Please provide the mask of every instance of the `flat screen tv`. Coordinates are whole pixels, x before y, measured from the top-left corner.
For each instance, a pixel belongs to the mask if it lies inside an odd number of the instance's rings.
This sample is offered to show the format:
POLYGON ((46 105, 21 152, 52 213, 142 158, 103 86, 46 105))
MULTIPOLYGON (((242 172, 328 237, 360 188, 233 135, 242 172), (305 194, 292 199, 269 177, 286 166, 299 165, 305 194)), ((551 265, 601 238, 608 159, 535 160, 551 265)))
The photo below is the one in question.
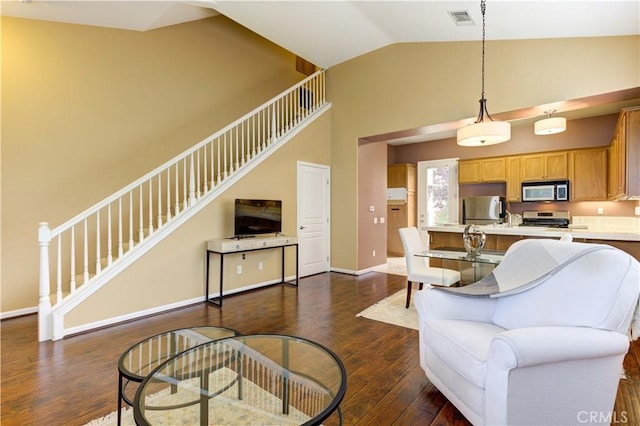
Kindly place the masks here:
POLYGON ((282 204, 281 200, 235 199, 234 217, 234 235, 238 238, 263 234, 278 233, 282 233, 282 204))

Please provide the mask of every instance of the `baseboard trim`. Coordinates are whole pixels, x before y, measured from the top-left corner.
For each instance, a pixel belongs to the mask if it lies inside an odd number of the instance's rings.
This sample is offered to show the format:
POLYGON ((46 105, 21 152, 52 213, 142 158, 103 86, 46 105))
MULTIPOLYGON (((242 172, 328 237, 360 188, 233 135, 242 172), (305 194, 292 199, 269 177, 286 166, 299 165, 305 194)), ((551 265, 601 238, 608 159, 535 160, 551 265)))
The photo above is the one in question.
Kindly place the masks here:
POLYGON ((38 308, 39 307, 35 306, 33 307, 25 308, 11 311, 5 312, 0 313, 0 320, 1 320, 33 314, 38 312, 38 308))
MULTIPOLYGON (((63 337, 68 337, 112 326, 155 315, 192 305, 204 302, 204 298, 202 296, 190 299, 157 307, 131 313, 94 322, 73 327, 65 328, 63 337)), ((224 292, 223 297, 229 296, 234 294, 280 284, 280 280, 269 281, 229 290, 224 292)), ((295 280, 295 276, 285 277, 286 281, 295 280)), ((217 297, 219 293, 210 293, 210 297, 217 297)))

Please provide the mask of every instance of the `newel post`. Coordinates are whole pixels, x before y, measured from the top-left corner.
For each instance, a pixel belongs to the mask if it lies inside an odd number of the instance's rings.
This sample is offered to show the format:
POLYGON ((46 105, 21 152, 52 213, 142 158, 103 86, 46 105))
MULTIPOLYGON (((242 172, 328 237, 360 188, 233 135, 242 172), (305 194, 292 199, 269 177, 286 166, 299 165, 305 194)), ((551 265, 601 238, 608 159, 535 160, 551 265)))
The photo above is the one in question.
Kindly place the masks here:
POLYGON ((50 289, 49 263, 49 255, 48 250, 51 237, 51 231, 47 222, 40 222, 38 230, 38 239, 40 248, 39 271, 39 296, 38 329, 38 337, 39 341, 50 340, 52 337, 51 312, 50 289))

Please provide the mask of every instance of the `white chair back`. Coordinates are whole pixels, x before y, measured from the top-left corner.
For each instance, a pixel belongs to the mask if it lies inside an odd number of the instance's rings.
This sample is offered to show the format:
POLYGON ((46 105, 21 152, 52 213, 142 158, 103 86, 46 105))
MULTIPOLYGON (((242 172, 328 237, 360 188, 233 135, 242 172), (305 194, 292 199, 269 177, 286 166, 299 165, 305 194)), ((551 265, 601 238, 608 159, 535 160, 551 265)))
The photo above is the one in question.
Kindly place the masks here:
POLYGON ((404 249, 407 271, 409 278, 414 273, 418 272, 419 268, 424 268, 425 264, 424 259, 413 255, 416 253, 425 250, 426 248, 420 236, 419 230, 415 227, 399 228, 400 238, 404 249))

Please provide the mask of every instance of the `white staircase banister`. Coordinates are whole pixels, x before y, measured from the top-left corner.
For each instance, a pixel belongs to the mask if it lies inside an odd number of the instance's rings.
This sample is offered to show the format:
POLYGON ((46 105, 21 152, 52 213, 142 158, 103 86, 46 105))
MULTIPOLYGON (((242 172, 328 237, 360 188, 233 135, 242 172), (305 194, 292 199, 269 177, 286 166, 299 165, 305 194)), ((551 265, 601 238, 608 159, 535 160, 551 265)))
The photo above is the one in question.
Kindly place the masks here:
POLYGON ((139 258, 268 157, 330 107, 325 98, 325 76, 322 70, 303 80, 126 186, 52 230, 45 221, 39 225, 38 236, 40 249, 39 302, 39 340, 57 340, 65 336, 64 318, 69 312, 139 258), (56 294, 55 300, 51 300, 51 294, 56 294))
POLYGON ((275 104, 281 99, 287 95, 304 86, 305 83, 312 80, 325 71, 320 70, 295 85, 267 103, 256 108, 192 147, 156 168, 135 181, 116 192, 110 196, 55 228, 51 231, 54 236, 66 230, 84 218, 95 213, 121 197, 127 194, 169 167, 188 157, 218 137, 224 135, 244 121, 266 108, 275 104))

